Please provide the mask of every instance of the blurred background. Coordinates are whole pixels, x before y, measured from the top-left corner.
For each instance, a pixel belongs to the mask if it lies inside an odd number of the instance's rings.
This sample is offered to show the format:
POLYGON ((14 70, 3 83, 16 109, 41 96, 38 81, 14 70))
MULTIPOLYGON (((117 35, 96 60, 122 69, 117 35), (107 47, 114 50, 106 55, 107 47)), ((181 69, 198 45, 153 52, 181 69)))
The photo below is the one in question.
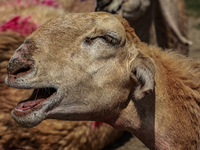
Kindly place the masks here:
POLYGON ((194 43, 190 46, 190 56, 195 58, 200 59, 200 1, 198 0, 185 0, 187 9, 188 11, 188 15, 189 21, 188 19, 189 27, 188 31, 189 35, 189 39, 194 43))
MULTIPOLYGON (((6 75, 6 67, 10 58, 16 49, 23 43, 24 39, 34 31, 49 18, 62 14, 73 12, 82 12, 103 11, 120 14, 120 12, 123 8, 126 12, 126 6, 122 7, 121 0, 94 0, 12 0, 0 0, 0 104, 0 149, 3 150, 94 150, 102 149, 107 150, 147 150, 147 148, 136 138, 127 132, 118 131, 107 125, 102 123, 85 121, 78 122, 50 120, 43 121, 40 125, 30 129, 26 129, 19 126, 11 117, 10 112, 15 105, 20 101, 27 98, 31 94, 32 90, 20 90, 7 87, 4 83, 4 79, 6 75), (116 4, 120 6, 115 8, 116 4)), ((164 48, 176 49, 177 52, 190 57, 200 60, 200 0, 171 0, 178 6, 172 8, 177 10, 178 14, 176 18, 170 22, 167 17, 162 15, 162 5, 160 5, 159 0, 155 0, 157 1, 154 17, 148 16, 146 20, 153 21, 155 25, 154 28, 154 33, 144 37, 143 31, 150 33, 150 31, 145 31, 148 26, 142 27, 136 23, 140 23, 144 24, 143 17, 146 12, 141 12, 141 15, 134 18, 134 14, 129 14, 124 16, 135 29, 142 40, 150 44, 156 44, 164 48), (179 32, 177 33, 169 26, 173 21, 178 22, 177 27, 179 32), (160 37, 161 41, 156 40, 156 37, 160 37), (150 39, 155 39, 155 41, 148 40, 150 39)), ((133 9, 137 8, 136 4, 129 5, 133 9)), ((131 0, 136 2, 139 0, 131 0)), ((149 12, 151 9, 147 9, 149 12)))

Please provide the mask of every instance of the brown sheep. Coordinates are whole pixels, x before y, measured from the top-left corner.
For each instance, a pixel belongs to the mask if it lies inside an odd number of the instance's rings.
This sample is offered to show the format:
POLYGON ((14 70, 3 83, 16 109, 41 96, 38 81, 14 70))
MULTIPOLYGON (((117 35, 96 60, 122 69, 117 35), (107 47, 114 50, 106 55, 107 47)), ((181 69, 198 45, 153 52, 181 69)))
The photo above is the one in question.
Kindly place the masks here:
POLYGON ((7 68, 8 74, 5 80, 7 85, 17 88, 31 88, 35 89, 32 96, 28 99, 19 103, 12 111, 13 118, 21 125, 27 127, 32 127, 38 124, 45 119, 80 120, 91 120, 100 121, 108 123, 117 129, 126 130, 138 137, 145 145, 151 149, 176 149, 183 150, 187 149, 194 150, 199 149, 200 143, 200 62, 195 61, 171 52, 163 51, 156 47, 148 46, 139 40, 132 29, 125 20, 120 17, 106 13, 80 13, 63 15, 49 20, 36 31, 27 38, 24 42, 16 51, 12 57, 7 68), (51 93, 43 94, 45 89, 51 93))
POLYGON ((97 2, 96 11, 104 11, 112 13, 121 15, 123 17, 128 20, 129 24, 134 28, 137 35, 142 41, 150 44, 157 45, 164 48, 170 48, 176 50, 181 54, 188 55, 189 47, 191 43, 187 38, 187 31, 188 27, 187 22, 187 15, 184 0, 96 0, 97 2))
MULTIPOLYGON (((116 131, 111 127, 105 124, 95 128, 92 122, 88 121, 78 121, 72 122, 48 120, 43 122, 43 123, 35 128, 29 129, 23 128, 16 124, 11 117, 10 112, 11 110, 18 101, 19 100, 28 98, 31 94, 33 90, 23 90, 15 89, 8 87, 4 84, 4 80, 6 75, 6 68, 9 60, 12 55, 17 48, 22 44, 25 39, 27 35, 20 35, 19 33, 12 31, 7 31, 3 32, 0 32, 0 100, 1 104, 0 109, 0 150, 15 149, 43 149, 41 150, 50 149, 71 149, 76 150, 83 149, 87 150, 90 149, 101 149, 107 145, 110 144, 121 135, 121 132, 116 131)), ((23 7, 17 8, 12 5, 8 5, 8 7, 0 10, 1 17, 0 21, 0 25, 3 23, 16 16, 22 16, 22 18, 26 18, 27 16, 31 15, 31 21, 36 22, 38 26, 42 24, 45 20, 51 17, 62 13, 62 10, 58 10, 56 9, 43 6, 31 5, 28 7, 23 7)), ((2 8, 5 5, 1 5, 1 9, 2 8)))

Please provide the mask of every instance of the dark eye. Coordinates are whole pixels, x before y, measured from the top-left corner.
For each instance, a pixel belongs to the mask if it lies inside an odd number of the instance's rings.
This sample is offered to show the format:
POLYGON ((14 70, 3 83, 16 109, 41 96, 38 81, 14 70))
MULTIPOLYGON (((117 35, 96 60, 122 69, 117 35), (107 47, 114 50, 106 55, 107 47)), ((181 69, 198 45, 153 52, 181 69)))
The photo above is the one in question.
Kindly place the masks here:
POLYGON ((93 41, 97 39, 101 39, 102 41, 102 39, 107 43, 113 45, 119 45, 120 43, 121 42, 111 36, 107 35, 104 36, 100 36, 92 37, 87 37, 85 40, 86 43, 88 44, 92 44, 93 41))
POLYGON ((119 45, 120 43, 121 42, 116 39, 108 35, 100 37, 103 39, 108 43, 112 45, 119 45))

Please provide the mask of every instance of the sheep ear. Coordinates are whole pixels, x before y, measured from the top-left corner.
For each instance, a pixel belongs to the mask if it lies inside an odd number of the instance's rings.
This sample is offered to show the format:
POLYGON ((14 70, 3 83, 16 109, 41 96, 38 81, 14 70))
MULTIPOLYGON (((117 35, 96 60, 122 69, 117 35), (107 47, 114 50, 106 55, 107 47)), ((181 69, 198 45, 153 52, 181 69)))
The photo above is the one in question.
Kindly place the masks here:
POLYGON ((144 96, 153 92, 155 84, 155 66, 153 60, 149 58, 144 56, 141 54, 139 54, 131 63, 131 78, 135 81, 136 85, 133 94, 134 99, 138 100, 143 98, 144 96))

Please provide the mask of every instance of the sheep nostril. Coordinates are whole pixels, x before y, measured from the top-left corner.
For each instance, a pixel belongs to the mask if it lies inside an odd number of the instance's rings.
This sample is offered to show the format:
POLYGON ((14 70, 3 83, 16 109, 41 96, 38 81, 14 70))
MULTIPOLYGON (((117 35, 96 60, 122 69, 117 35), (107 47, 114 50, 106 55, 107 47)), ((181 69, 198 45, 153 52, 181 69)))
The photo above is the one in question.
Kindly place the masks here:
POLYGON ((33 66, 33 60, 30 60, 29 58, 29 60, 17 58, 11 58, 11 59, 7 67, 7 71, 8 75, 19 76, 23 75, 31 71, 29 70, 32 70, 33 66))

